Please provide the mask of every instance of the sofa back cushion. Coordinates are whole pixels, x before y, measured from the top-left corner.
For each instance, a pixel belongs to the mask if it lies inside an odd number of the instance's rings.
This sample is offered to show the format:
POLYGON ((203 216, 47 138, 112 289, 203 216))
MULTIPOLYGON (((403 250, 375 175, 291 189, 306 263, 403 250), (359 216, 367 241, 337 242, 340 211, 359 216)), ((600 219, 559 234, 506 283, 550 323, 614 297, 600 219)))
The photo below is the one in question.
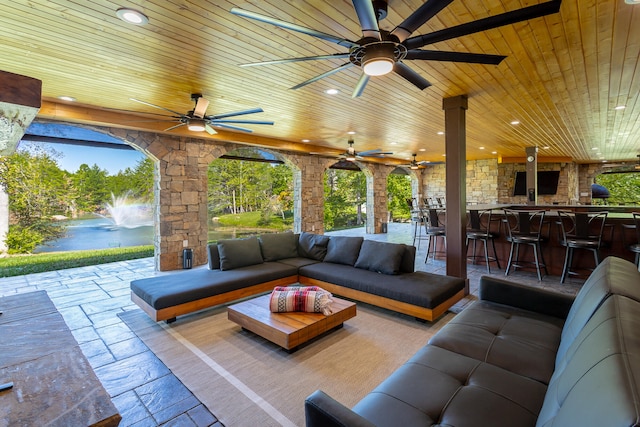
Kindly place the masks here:
POLYGON ((331 237, 327 246, 327 253, 324 259, 324 262, 328 262, 353 266, 356 262, 358 258, 361 246, 364 240, 364 237, 346 236, 331 236, 331 237))
POLYGON ((612 294, 622 295, 640 302, 640 273, 634 263, 615 257, 606 257, 591 274, 577 294, 569 312, 563 328, 561 340, 556 359, 556 363, 563 358, 567 349, 591 317, 604 301, 612 294))
POLYGON ((218 249, 220 257, 220 270, 228 270, 263 263, 263 259, 259 241, 257 237, 248 237, 250 238, 223 240, 218 241, 218 249))
POLYGON ((413 273, 415 270, 416 246, 408 245, 404 244, 404 252, 401 260, 400 269, 400 273, 413 273))
POLYGON ((296 235, 291 232, 284 232, 282 233, 276 233, 264 234, 259 237, 262 254, 264 261, 275 261, 288 258, 293 258, 298 256, 297 239, 296 235))
POLYGON ((369 240, 363 240, 358 257, 355 263, 355 267, 389 275, 398 274, 401 266, 402 258, 405 252, 405 245, 369 240))
POLYGON ((537 421, 536 427, 567 426, 640 426, 640 342, 640 302, 624 296, 612 294, 600 306, 575 338, 556 367, 548 387, 544 402, 537 421))
POLYGON ((207 245, 208 265, 209 270, 216 270, 220 269, 220 257, 218 249, 217 243, 212 243, 207 245))
POLYGON ((299 234, 298 243, 298 255, 301 257, 307 258, 319 261, 322 261, 326 255, 327 251, 327 247, 329 240, 329 236, 315 234, 313 233, 303 232, 299 234))

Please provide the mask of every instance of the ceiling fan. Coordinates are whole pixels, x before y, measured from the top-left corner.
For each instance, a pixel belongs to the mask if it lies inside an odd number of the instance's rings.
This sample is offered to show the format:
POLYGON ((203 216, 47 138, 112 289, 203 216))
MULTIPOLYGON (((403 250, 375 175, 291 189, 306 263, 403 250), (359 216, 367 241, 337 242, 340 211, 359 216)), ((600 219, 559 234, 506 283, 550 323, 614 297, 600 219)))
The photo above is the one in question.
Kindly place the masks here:
POLYGON ((384 152, 380 149, 376 149, 359 152, 356 152, 353 146, 354 141, 351 137, 348 142, 349 146, 346 152, 340 155, 340 158, 343 158, 344 160, 352 162, 358 159, 361 159, 365 157, 371 157, 382 158, 387 155, 391 155, 394 152, 384 152))
POLYGON ((263 108, 257 108, 221 114, 206 115, 206 111, 210 102, 197 93, 190 96, 195 103, 194 109, 185 114, 160 106, 133 98, 129 98, 136 102, 172 113, 174 115, 160 115, 169 119, 157 121, 166 121, 175 122, 179 123, 164 130, 169 131, 186 125, 190 131, 200 132, 205 131, 210 134, 217 134, 213 127, 217 127, 247 132, 252 132, 252 130, 234 125, 239 124, 274 125, 273 121, 240 120, 227 118, 238 116, 263 112, 263 108))
POLYGON ((497 65, 507 57, 498 55, 428 50, 419 49, 427 45, 559 12, 561 0, 554 0, 477 20, 425 34, 410 37, 412 33, 422 26, 454 0, 428 0, 401 23, 391 31, 379 29, 379 21, 387 16, 387 0, 352 0, 362 31, 362 38, 354 41, 242 9, 232 8, 230 13, 312 36, 348 48, 348 52, 305 57, 283 59, 245 64, 240 66, 256 66, 325 59, 349 59, 339 66, 290 88, 298 89, 342 70, 355 66, 361 67, 363 72, 353 92, 352 97, 359 97, 363 92, 371 76, 383 75, 393 71, 421 90, 431 86, 430 82, 405 64, 402 60, 422 60, 472 63, 497 65))
POLYGON ((416 160, 417 154, 413 153, 412 156, 413 158, 410 163, 406 164, 399 165, 399 166, 404 167, 406 167, 412 170, 416 170, 422 168, 427 165, 432 163, 429 161, 421 161, 419 162, 416 160))

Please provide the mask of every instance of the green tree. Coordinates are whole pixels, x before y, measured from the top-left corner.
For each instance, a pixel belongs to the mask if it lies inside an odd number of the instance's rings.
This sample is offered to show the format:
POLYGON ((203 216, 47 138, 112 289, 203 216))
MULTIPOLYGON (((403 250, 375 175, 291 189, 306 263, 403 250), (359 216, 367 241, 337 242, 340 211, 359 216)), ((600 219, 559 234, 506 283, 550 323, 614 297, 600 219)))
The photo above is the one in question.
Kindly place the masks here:
POLYGON ((91 168, 86 164, 81 164, 76 172, 72 175, 72 181, 76 194, 76 198, 75 202, 78 209, 85 212, 94 212, 101 208, 106 203, 110 201, 111 193, 107 185, 107 180, 108 172, 99 168, 95 163, 91 168))
POLYGON ((51 221, 53 215, 66 215, 69 210, 68 198, 69 190, 69 182, 65 174, 58 166, 53 154, 41 150, 36 149, 29 151, 18 151, 13 154, 0 158, 0 183, 5 189, 9 198, 9 207, 11 218, 9 233, 6 239, 9 253, 22 253, 31 252, 37 246, 48 239, 56 237, 62 232, 62 228, 51 221))
POLYGON ((411 177, 405 174, 397 174, 393 173, 388 176, 387 181, 388 209, 390 213, 391 219, 410 219, 410 209, 406 201, 408 199, 412 197, 411 181, 411 177))
POLYGON ((154 196, 154 163, 150 158, 146 157, 137 163, 134 169, 127 168, 123 171, 120 171, 115 175, 107 177, 107 186, 112 193, 117 197, 126 194, 131 194, 132 197, 148 203, 152 201, 154 196))
POLYGON ((610 192, 610 196, 606 201, 607 204, 619 205, 637 205, 640 201, 640 173, 634 172, 618 172, 616 173, 605 173, 597 176, 595 180, 596 183, 604 186, 610 192))
POLYGON ((325 174, 324 179, 324 193, 325 197, 324 210, 324 224, 325 230, 329 230, 348 227, 362 225, 365 219, 361 209, 366 200, 366 178, 363 172, 337 169, 328 169, 325 174))

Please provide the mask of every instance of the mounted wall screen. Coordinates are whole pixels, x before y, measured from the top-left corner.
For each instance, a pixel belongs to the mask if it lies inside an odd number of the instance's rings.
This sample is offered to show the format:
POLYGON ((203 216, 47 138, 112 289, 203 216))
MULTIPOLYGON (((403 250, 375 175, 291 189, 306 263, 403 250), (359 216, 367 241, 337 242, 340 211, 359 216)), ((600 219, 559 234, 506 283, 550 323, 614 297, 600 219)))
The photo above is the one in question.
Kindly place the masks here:
MULTIPOLYGON (((557 193, 558 182, 559 180, 560 171, 538 171, 537 174, 538 195, 553 195, 557 193)), ((526 172, 522 171, 518 171, 516 174, 513 195, 516 196, 522 196, 527 194, 526 183, 526 172)))

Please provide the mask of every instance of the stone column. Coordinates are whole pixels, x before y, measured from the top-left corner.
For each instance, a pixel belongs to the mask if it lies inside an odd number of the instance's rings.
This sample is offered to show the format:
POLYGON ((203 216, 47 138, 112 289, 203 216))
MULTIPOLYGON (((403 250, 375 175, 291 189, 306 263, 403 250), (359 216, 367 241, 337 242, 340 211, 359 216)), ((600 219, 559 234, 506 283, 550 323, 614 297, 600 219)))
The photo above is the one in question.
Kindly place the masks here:
POLYGON ((367 213, 366 233, 373 234, 382 232, 382 223, 388 222, 388 209, 387 190, 386 186, 387 182, 387 178, 392 169, 386 166, 374 164, 369 164, 365 170, 367 187, 367 213))
POLYGON ((320 234, 324 233, 324 189, 323 182, 325 169, 336 161, 333 159, 329 159, 318 156, 297 156, 291 160, 298 166, 299 170, 294 172, 294 209, 301 214, 296 216, 296 222, 294 225, 294 232, 312 232, 320 234))
MULTIPOLYGON (((41 106, 41 93, 42 81, 33 78, 2 71, 0 71, 0 116, 0 157, 12 154, 15 150, 26 129, 36 116, 41 106)), ((9 226, 9 205, 8 196, 4 188, 0 187, 0 253, 7 252, 6 236, 9 226)))

